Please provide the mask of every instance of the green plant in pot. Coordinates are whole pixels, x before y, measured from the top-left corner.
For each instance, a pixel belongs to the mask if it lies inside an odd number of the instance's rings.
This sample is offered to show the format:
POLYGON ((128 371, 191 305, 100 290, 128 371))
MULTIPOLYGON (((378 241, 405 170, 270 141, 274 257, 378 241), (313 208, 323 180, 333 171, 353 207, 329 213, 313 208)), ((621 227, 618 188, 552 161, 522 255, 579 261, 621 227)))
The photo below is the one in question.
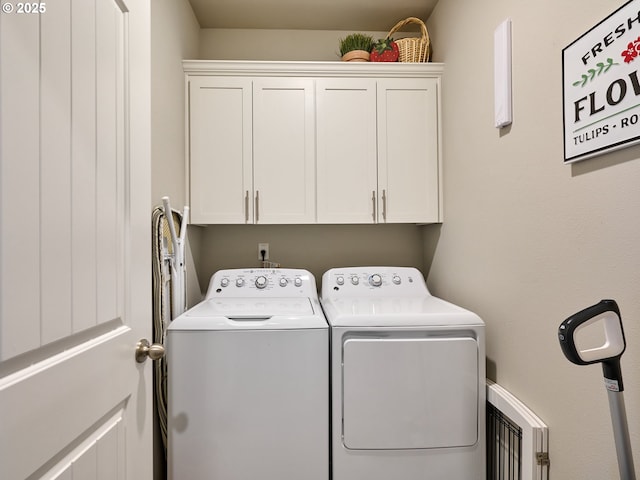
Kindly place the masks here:
POLYGON ((370 52, 373 45, 373 40, 372 36, 360 33, 355 33, 349 35, 343 39, 340 39, 340 52, 343 61, 357 61, 364 62, 369 61, 370 52))

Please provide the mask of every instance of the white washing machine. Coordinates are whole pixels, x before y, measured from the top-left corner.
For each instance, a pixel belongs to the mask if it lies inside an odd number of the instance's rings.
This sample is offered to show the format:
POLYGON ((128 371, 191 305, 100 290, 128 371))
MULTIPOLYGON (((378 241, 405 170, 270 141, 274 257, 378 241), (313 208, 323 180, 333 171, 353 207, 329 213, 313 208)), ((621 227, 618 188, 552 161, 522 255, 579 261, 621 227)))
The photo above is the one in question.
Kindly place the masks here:
POLYGON ((332 444, 332 480, 484 480, 485 476, 485 349, 484 324, 476 314, 432 296, 419 270, 403 267, 353 267, 332 269, 323 274, 321 302, 331 328, 332 444))
POLYGON ((329 480, 329 371, 328 361, 329 349, 328 326, 318 300, 315 279, 308 271, 296 269, 236 269, 219 271, 212 277, 205 300, 173 321, 167 331, 168 395, 168 458, 169 478, 175 480, 219 479, 224 480, 329 480))

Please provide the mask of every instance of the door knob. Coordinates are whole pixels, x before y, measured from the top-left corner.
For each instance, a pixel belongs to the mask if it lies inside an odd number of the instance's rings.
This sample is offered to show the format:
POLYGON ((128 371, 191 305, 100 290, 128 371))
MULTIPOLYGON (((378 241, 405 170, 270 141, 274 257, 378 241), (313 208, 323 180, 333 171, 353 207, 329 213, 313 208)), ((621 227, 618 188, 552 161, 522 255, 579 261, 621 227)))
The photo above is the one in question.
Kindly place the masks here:
POLYGON ((163 345, 154 343, 155 344, 150 344, 148 340, 144 339, 141 339, 136 346, 135 358, 138 363, 143 363, 148 356, 152 360, 157 360, 161 358, 165 355, 165 350, 163 345))

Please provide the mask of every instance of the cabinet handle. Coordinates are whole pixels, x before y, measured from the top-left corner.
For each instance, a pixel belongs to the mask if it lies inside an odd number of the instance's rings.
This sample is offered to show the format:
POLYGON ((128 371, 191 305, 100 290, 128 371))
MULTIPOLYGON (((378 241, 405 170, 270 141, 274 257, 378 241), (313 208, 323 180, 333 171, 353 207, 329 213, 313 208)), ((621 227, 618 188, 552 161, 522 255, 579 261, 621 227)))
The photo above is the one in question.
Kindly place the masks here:
POLYGON ((247 190, 245 194, 245 223, 248 223, 249 221, 249 191, 247 190))
POLYGON ((383 201, 383 205, 382 216, 385 223, 386 221, 386 212, 387 208, 386 201, 387 197, 386 196, 386 191, 387 190, 383 189, 382 199, 383 201))
POLYGON ((259 192, 260 191, 256 190, 255 203, 255 220, 257 224, 259 221, 259 192))
POLYGON ((372 213, 373 222, 376 223, 376 193, 375 191, 376 190, 372 191, 372 203, 373 209, 372 207, 373 215, 372 213))

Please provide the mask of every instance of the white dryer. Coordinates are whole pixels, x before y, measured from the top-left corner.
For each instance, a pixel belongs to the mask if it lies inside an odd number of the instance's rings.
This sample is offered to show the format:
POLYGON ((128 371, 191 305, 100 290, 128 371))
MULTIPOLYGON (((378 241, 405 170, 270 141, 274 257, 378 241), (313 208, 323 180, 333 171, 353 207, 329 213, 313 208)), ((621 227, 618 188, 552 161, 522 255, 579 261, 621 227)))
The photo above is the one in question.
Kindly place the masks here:
POLYGON ((331 329, 332 443, 332 480, 485 480, 485 342, 483 321, 476 314, 430 295, 421 272, 413 268, 399 267, 353 267, 332 269, 323 274, 321 302, 331 329))
POLYGON ((220 270, 212 277, 205 300, 173 321, 167 331, 168 393, 168 458, 169 478, 173 480, 219 479, 224 480, 329 480, 329 373, 328 361, 329 349, 328 326, 318 300, 315 279, 308 271, 295 269, 220 270))

